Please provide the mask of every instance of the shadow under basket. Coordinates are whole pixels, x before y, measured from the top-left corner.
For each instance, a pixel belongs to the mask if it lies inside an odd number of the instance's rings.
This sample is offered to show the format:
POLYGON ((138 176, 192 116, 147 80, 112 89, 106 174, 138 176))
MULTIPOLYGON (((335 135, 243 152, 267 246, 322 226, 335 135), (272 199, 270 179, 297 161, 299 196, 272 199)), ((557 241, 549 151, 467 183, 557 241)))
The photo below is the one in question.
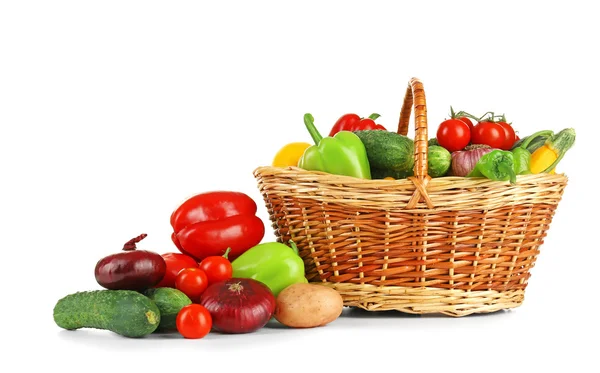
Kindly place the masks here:
POLYGON ((369 180, 295 168, 259 167, 253 172, 270 217, 277 240, 284 243, 294 240, 304 261, 308 281, 332 287, 342 295, 345 305, 372 311, 394 310, 415 314, 438 313, 454 316, 493 312, 522 305, 528 280, 567 182, 566 175, 548 173, 518 176, 516 184, 479 178, 449 177, 430 178, 427 173, 427 127, 425 98, 422 83, 414 77, 408 85, 397 132, 406 136, 412 106, 415 111, 415 159, 414 176, 400 180, 369 180))

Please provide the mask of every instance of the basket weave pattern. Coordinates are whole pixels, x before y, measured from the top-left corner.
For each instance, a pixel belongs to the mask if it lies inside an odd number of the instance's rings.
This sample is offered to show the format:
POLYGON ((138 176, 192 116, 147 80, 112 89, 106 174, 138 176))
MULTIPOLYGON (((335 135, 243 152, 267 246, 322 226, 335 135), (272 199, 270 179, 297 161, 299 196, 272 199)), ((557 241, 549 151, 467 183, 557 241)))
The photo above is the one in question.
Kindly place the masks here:
POLYGON ((412 313, 442 313, 455 316, 494 311, 515 307, 522 303, 528 280, 567 182, 566 176, 545 174, 519 176, 516 184, 476 178, 446 177, 431 179, 427 174, 427 128, 425 98, 421 82, 414 78, 409 84, 400 117, 398 132, 406 135, 412 106, 415 110, 415 176, 404 180, 367 180, 294 168, 259 167, 254 172, 278 241, 294 240, 306 265, 306 276, 309 281, 333 287, 340 292, 346 305, 372 310, 396 310, 412 313))

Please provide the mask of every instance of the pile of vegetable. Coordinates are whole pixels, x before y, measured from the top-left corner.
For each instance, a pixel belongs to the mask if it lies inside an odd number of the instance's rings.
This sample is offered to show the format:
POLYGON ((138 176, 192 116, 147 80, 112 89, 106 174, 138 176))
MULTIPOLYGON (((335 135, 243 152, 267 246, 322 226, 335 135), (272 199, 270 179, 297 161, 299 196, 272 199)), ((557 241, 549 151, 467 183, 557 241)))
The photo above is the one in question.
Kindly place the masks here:
MULTIPOLYGON (((490 111, 478 117, 463 111, 456 112, 450 107, 450 118, 443 120, 435 131, 437 136, 428 140, 428 174, 433 178, 448 176, 487 178, 491 180, 515 183, 518 175, 545 173, 555 173, 556 167, 575 142, 575 129, 566 128, 556 133, 549 130, 539 131, 521 139, 504 115, 496 115, 490 111)), ((322 137, 315 125, 313 116, 308 112, 304 117, 304 123, 314 143, 295 142, 282 147, 274 157, 272 165, 276 167, 291 166, 311 170, 366 179, 404 179, 413 175, 414 158, 414 140, 406 136, 390 131, 374 121, 380 117, 374 113, 368 118, 362 118, 355 114, 344 114, 332 127, 328 137, 322 137)))
POLYGON ((98 260, 94 270, 95 279, 101 288, 69 294, 58 301, 54 308, 54 320, 59 327, 71 330, 90 328, 108 330, 126 337, 141 337, 154 333, 179 332, 184 338, 199 339, 212 332, 232 334, 253 332, 263 327, 273 318, 282 324, 292 328, 306 328, 326 325, 339 317, 343 308, 342 298, 335 290, 306 282, 304 264, 294 243, 262 242, 265 230, 262 220, 256 216, 257 205, 248 195, 233 191, 212 191, 193 196, 182 203, 171 215, 172 240, 179 252, 158 253, 154 251, 141 250, 136 247, 148 234, 142 234, 126 242, 122 249, 98 260))

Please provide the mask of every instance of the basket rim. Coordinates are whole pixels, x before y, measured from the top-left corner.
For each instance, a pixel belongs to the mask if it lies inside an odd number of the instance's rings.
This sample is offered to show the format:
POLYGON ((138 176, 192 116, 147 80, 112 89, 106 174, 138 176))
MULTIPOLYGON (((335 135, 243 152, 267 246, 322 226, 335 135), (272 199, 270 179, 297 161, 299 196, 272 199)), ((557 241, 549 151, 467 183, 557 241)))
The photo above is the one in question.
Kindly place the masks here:
MULTIPOLYGON (((345 186, 351 186, 354 184, 370 184, 375 188, 382 186, 409 186, 414 184, 409 178, 392 180, 380 179, 363 179, 351 176, 332 174, 320 171, 308 170, 293 166, 279 167, 265 165, 256 167, 253 172, 253 176, 257 177, 263 174, 272 173, 285 174, 289 176, 295 175, 299 176, 314 177, 314 182, 323 182, 327 184, 342 184, 345 186)), ((473 187, 481 186, 502 187, 509 185, 509 181, 501 181, 491 180, 484 177, 443 176, 432 178, 429 182, 429 186, 433 186, 437 184, 446 184, 451 182, 472 184, 473 187)), ((544 181, 564 182, 568 180, 568 176, 564 173, 548 174, 550 173, 541 173, 537 174, 517 175, 517 184, 544 181)))
POLYGON ((509 205, 524 206, 540 203, 557 205, 569 178, 563 174, 540 174, 518 175, 516 184, 512 184, 508 181, 497 181, 483 178, 448 176, 430 179, 425 189, 431 204, 420 201, 415 204, 410 203, 419 188, 414 179, 385 180, 381 179, 364 179, 342 175, 335 175, 320 171, 311 171, 292 166, 284 167, 260 166, 253 171, 263 195, 277 194, 300 200, 327 203, 343 204, 354 209, 414 212, 419 214, 443 210, 450 211, 494 209, 509 205))

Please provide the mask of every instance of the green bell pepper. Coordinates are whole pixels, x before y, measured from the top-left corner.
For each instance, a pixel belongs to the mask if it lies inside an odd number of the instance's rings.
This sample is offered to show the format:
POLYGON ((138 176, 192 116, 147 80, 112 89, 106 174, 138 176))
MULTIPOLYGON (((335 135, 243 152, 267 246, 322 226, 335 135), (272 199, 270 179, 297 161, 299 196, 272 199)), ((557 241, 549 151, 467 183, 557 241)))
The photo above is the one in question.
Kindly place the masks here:
POLYGON ((484 155, 479 159, 474 168, 466 177, 485 177, 491 180, 502 181, 510 180, 511 185, 512 184, 516 183, 516 176, 514 166, 514 161, 513 152, 496 149, 484 155))
POLYGON ((304 115, 304 123, 312 138, 316 144, 306 149, 298 163, 298 167, 306 170, 310 170, 326 172, 332 174, 350 176, 365 179, 371 179, 370 165, 368 159, 365 146, 357 135, 349 131, 340 131, 332 137, 322 137, 314 125, 314 119, 312 115, 308 113, 304 115))
POLYGON ((232 277, 236 278, 250 278, 261 282, 268 286, 276 297, 282 290, 291 285, 297 283, 306 283, 304 262, 298 254, 298 249, 294 243, 290 240, 290 246, 277 242, 262 243, 255 246, 246 251, 232 262, 232 266, 233 270, 232 277))
POLYGON ((518 175, 531 174, 530 168, 530 164, 531 154, 528 150, 524 148, 519 147, 515 148, 511 151, 513 155, 514 167, 515 174, 518 175))

